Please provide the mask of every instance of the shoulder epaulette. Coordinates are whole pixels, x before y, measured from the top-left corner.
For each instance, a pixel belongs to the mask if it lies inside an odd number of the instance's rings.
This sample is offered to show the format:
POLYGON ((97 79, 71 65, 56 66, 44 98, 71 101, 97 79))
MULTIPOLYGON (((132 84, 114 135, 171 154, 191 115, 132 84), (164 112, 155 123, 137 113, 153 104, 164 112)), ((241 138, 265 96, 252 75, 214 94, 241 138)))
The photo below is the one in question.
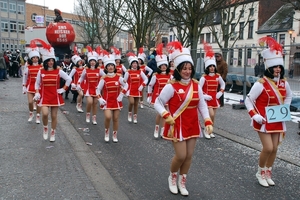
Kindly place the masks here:
POLYGON ((169 80, 168 83, 173 84, 177 81, 173 79, 171 80, 169 80))
POLYGON ((104 75, 100 78, 103 79, 107 77, 107 75, 104 75))
POLYGON ((259 78, 257 81, 260 83, 264 83, 266 81, 262 78, 259 78))
POLYGON ((193 81, 198 84, 200 82, 196 79, 192 78, 193 81))
POLYGON ((221 76, 221 74, 217 73, 215 74, 221 76))

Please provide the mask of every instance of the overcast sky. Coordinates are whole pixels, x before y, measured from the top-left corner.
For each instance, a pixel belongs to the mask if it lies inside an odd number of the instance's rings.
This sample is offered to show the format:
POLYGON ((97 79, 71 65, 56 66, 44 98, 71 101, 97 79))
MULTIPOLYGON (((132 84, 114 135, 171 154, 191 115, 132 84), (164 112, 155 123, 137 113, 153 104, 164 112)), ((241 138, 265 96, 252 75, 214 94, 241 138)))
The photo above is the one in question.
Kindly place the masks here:
POLYGON ((52 9, 54 10, 56 8, 62 11, 63 12, 69 13, 73 13, 74 6, 74 2, 76 2, 76 0, 26 0, 26 4, 27 3, 45 6, 49 8, 50 10, 52 9))

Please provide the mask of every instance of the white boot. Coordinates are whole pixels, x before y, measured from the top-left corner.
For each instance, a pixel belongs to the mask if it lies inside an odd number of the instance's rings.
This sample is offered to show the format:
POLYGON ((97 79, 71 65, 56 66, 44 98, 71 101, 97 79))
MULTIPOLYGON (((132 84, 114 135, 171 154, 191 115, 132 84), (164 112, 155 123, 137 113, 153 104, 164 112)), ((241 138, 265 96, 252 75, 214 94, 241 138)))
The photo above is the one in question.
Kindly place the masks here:
POLYGON ((140 108, 144 109, 142 108, 144 108, 143 101, 140 101, 140 108))
POLYGON ((34 116, 33 112, 30 111, 29 114, 28 122, 31 122, 33 120, 34 116))
POLYGON ((177 172, 170 172, 170 174, 168 178, 169 188, 170 192, 174 194, 178 194, 177 181, 177 172))
POLYGON ((112 139, 114 143, 117 143, 118 142, 117 135, 117 131, 113 131, 113 134, 112 139))
POLYGON ((50 140, 49 138, 50 142, 55 142, 55 130, 51 129, 50 140))
POLYGON ((105 129, 105 137, 104 138, 105 142, 109 142, 109 129, 105 129))
POLYGON ((203 133, 204 133, 204 137, 207 139, 210 139, 211 138, 209 134, 204 130, 203 133))
POLYGON ((162 127, 160 132, 160 136, 163 137, 164 129, 164 127, 162 127))
POLYGON ((43 136, 44 140, 47 140, 48 138, 48 126, 44 126, 43 129, 43 136))
POLYGON ((128 112, 128 121, 131 122, 132 122, 132 112, 128 112))
POLYGON ((84 111, 83 112, 82 107, 80 103, 77 103, 76 108, 79 113, 83 113, 84 111))
POLYGON ((136 124, 137 124, 137 114, 134 114, 133 117, 133 123, 136 124))
POLYGON ((268 187, 269 186, 267 181, 266 180, 265 176, 266 174, 265 168, 260 168, 262 167, 258 166, 258 170, 256 174, 256 176, 259 182, 259 184, 265 187, 268 187))
POLYGON ((92 118, 92 123, 93 125, 97 125, 96 116, 97 115, 93 115, 92 118))
POLYGON ((159 125, 155 125, 154 136, 156 138, 158 138, 159 130, 159 125))
POLYGON ((86 113, 86 122, 89 123, 90 123, 90 113, 86 113))
POLYGON ((40 124, 40 114, 36 114, 36 124, 40 124))
POLYGON ((185 184, 186 186, 186 174, 182 174, 184 175, 179 175, 178 186, 179 192, 180 190, 181 195, 186 196, 190 195, 189 194, 187 190, 185 184))
POLYGON ((268 185, 273 186, 275 185, 274 181, 271 179, 272 173, 272 167, 267 168, 266 166, 265 170, 266 168, 266 180, 268 184, 268 185))

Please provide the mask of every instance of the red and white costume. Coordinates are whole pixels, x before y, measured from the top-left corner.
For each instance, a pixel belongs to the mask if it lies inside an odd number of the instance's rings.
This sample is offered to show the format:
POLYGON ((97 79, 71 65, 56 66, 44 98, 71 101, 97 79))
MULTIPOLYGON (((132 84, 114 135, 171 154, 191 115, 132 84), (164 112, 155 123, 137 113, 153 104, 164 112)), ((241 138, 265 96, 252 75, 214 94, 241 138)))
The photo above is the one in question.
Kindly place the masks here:
POLYGON ((152 75, 153 71, 151 68, 145 65, 140 65, 140 70, 146 75, 147 73, 147 77, 150 77, 152 75))
POLYGON ((40 100, 38 104, 40 106, 59 106, 64 105, 64 102, 61 93, 60 95, 57 91, 60 87, 60 78, 64 79, 66 81, 65 86, 69 86, 71 82, 71 78, 63 71, 58 68, 59 69, 48 70, 42 69, 38 72, 35 84, 35 90, 40 90, 40 94, 41 96, 40 100))
POLYGON ((219 108, 220 106, 220 100, 217 98, 218 88, 220 85, 220 91, 222 91, 223 92, 225 88, 225 83, 219 73, 209 73, 208 75, 206 74, 203 75, 200 79, 199 83, 201 88, 202 88, 203 94, 209 95, 213 98, 211 100, 207 101, 206 102, 208 106, 208 107, 215 108, 219 108))
POLYGON ((142 92, 138 90, 141 85, 146 86, 148 79, 146 75, 140 70, 129 69, 125 74, 124 77, 124 81, 128 83, 128 90, 126 94, 128 96, 136 97, 140 97, 142 96, 142 92))
POLYGON ((123 77, 123 76, 126 72, 127 70, 124 65, 120 64, 121 65, 117 65, 116 68, 117 72, 115 73, 117 74, 123 77))
POLYGON ((102 77, 97 87, 97 94, 101 94, 102 98, 106 101, 106 105, 102 108, 105 110, 106 109, 116 110, 114 109, 119 109, 123 108, 122 101, 117 101, 117 98, 122 91, 124 95, 125 94, 127 89, 128 89, 128 84, 124 82, 124 80, 121 76, 114 73, 108 73, 108 74, 102 77))
POLYGON ((154 73, 151 79, 149 84, 148 85, 148 94, 152 95, 151 96, 151 104, 154 104, 156 99, 166 84, 172 79, 172 75, 171 74, 167 74, 162 72, 163 73, 154 73))
POLYGON ((27 66, 24 71, 23 80, 23 85, 27 88, 27 92, 35 94, 35 84, 37 75, 39 71, 42 67, 43 66, 37 63, 36 64, 30 65, 27 66))
POLYGON ((99 82, 101 77, 105 75, 104 71, 99 68, 95 68, 95 69, 86 67, 83 71, 77 84, 77 85, 82 83, 85 79, 86 83, 86 87, 85 96, 88 96, 97 97, 96 90, 96 88, 99 82))
MULTIPOLYGON (((265 109, 265 107, 269 106, 273 106, 285 104, 290 104, 292 99, 292 92, 288 83, 288 82, 283 79, 279 80, 278 82, 267 77, 263 77, 263 78, 256 82, 254 84, 250 91, 248 96, 245 101, 246 106, 250 116, 252 117, 256 114, 259 114, 267 120, 265 109), (255 106, 251 103, 254 102, 255 106)), ((262 124, 257 123, 255 120, 252 120, 251 124, 256 131, 268 133, 278 133, 286 131, 286 127, 285 122, 280 122, 270 123, 266 122, 262 124)))
MULTIPOLYGON (((168 137, 168 132, 171 131, 173 132, 175 138, 179 141, 186 140, 192 138, 198 138, 201 134, 201 129, 199 120, 198 111, 199 111, 204 119, 210 119, 206 103, 203 97, 202 89, 200 87, 197 81, 192 79, 190 80, 172 81, 164 87, 160 94, 157 98, 154 105, 155 110, 161 115, 167 111, 164 105, 168 104, 170 114, 174 119, 176 123, 172 126, 166 123, 164 129, 163 138, 169 140, 173 140, 173 138, 168 137)), ((209 120, 205 122, 205 125, 213 123, 209 120)))
MULTIPOLYGON (((73 68, 69 75, 72 79, 72 83, 76 85, 78 82, 82 74, 84 69, 86 68, 83 67, 73 67, 73 68)), ((80 85, 80 86, 83 91, 87 90, 85 89, 86 85, 85 83, 87 82, 84 80, 83 80, 80 85)))

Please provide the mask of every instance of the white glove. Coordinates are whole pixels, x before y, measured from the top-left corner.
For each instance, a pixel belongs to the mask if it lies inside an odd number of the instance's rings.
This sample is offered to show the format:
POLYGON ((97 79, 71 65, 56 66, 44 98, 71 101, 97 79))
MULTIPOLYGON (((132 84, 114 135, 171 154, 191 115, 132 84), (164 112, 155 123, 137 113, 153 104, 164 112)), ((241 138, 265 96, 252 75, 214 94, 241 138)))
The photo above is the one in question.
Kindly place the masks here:
POLYGON ((118 103, 119 102, 123 102, 122 101, 124 94, 122 93, 120 93, 117 98, 118 103))
POLYGON ((138 89, 140 92, 143 90, 144 86, 142 85, 140 85, 138 89))
POLYGON ((41 96, 40 97, 40 93, 35 93, 34 97, 33 98, 34 101, 36 101, 40 100, 41 96))
POLYGON ((76 90, 77 86, 76 88, 76 84, 72 83, 71 86, 71 90, 76 90))
POLYGON ((216 95, 216 98, 219 99, 223 94, 220 90, 216 95))
POLYGON ((27 93, 27 89, 24 85, 23 87, 23 94, 26 94, 27 93))
POLYGON ((59 88, 61 89, 57 89, 57 93, 61 94, 65 92, 66 90, 63 88, 59 88))
POLYGON ((260 115, 258 114, 256 114, 251 118, 257 122, 257 123, 262 124, 267 120, 260 115))
POLYGON ((77 84, 76 89, 77 90, 79 91, 83 89, 81 87, 80 84, 77 84))
POLYGON ((204 99, 208 101, 212 100, 212 96, 204 94, 204 99))
POLYGON ((147 103, 151 104, 152 97, 150 96, 148 97, 147 98, 147 103))
POLYGON ((98 99, 100 106, 105 106, 106 104, 106 102, 102 97, 98 99))

